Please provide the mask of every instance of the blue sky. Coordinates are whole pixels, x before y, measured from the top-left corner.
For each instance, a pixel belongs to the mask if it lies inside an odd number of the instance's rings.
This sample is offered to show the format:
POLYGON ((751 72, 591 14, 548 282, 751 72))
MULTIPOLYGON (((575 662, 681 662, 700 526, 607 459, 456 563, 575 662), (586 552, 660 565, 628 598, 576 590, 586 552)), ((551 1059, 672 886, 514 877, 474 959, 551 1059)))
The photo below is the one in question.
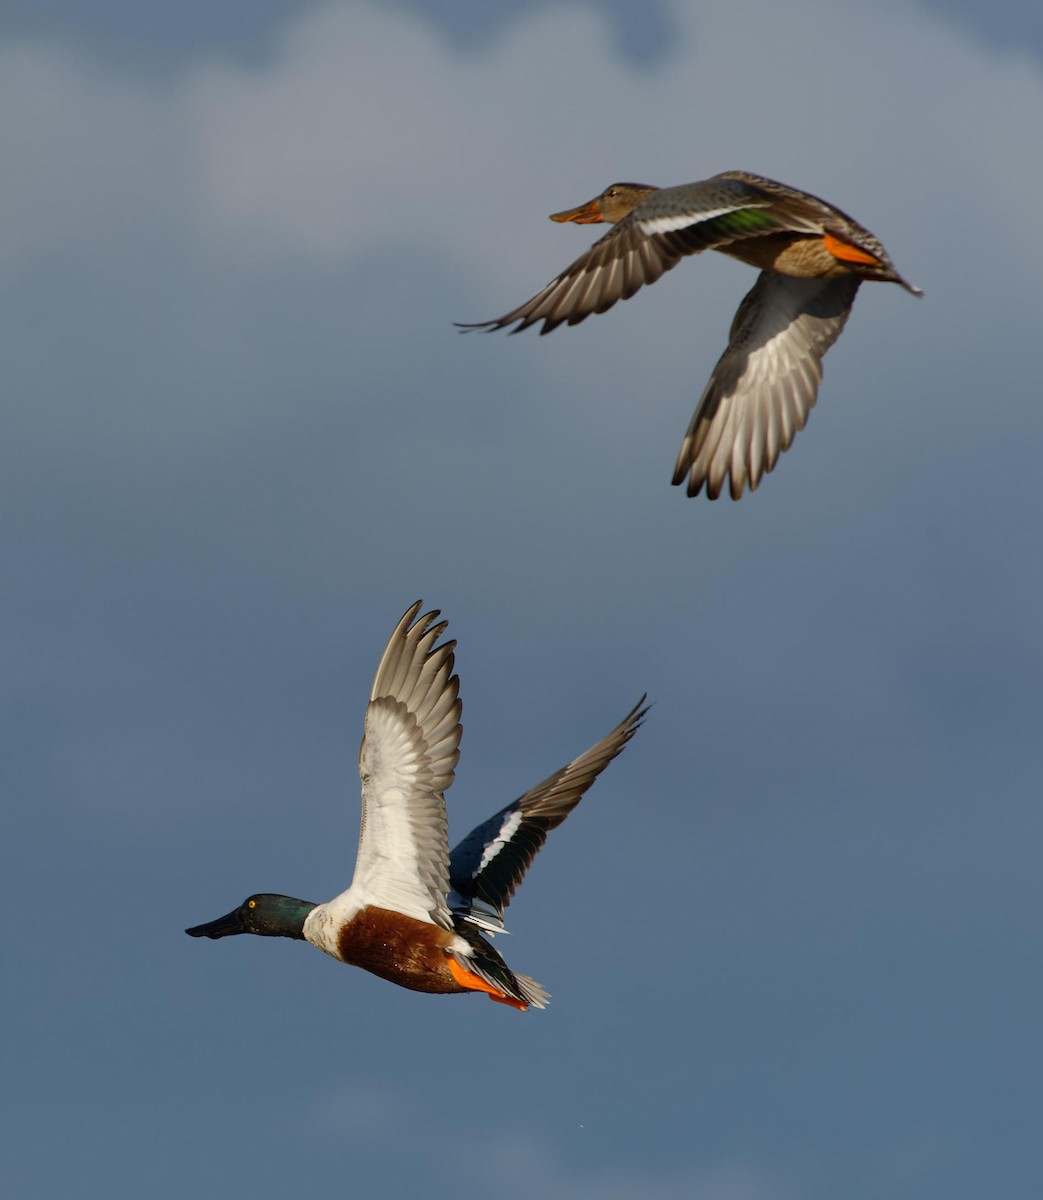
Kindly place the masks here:
POLYGON ((1023 5, 842 4, 662 2, 540 5, 298 4, 224 6, 42 3, 11 11, 0 29, 0 291, 4 334, 3 615, 10 925, 3 1011, 10 1044, 3 1194, 40 1200, 92 1191, 111 1197, 401 1195, 599 1200, 861 1200, 1039 1195, 1041 634, 1039 315, 1043 22, 1023 5), (480 998, 416 996, 287 941, 193 942, 181 932, 263 889, 326 900, 349 882, 358 826, 356 755, 365 700, 386 635, 419 596, 443 610, 457 639, 465 733, 448 815, 456 837, 602 736, 646 689, 656 704, 644 728, 544 851, 509 912, 508 962, 550 988, 551 1007, 521 1016, 480 998), (667 486, 679 440, 753 272, 718 255, 696 258, 612 313, 549 337, 457 336, 450 322, 489 319, 529 296, 590 242, 591 231, 545 220, 621 177, 672 185, 740 166, 822 194, 869 226, 927 298, 863 287, 807 428, 753 497, 710 504, 667 486))

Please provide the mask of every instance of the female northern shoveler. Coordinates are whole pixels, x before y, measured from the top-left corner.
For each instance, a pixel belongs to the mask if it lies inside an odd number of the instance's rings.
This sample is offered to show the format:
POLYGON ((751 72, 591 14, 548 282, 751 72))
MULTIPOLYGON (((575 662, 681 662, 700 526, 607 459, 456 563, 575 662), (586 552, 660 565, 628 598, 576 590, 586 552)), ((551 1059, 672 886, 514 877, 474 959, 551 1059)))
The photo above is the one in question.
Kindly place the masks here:
POLYGON ((435 610, 418 618, 419 600, 405 613, 392 634, 379 665, 367 709, 359 765, 362 787, 362 822, 354 876, 349 888, 327 903, 317 904, 282 895, 256 894, 223 918, 185 930, 190 936, 216 938, 243 933, 304 939, 343 963, 353 964, 406 988, 431 993, 485 992, 494 1000, 524 1011, 529 1005, 544 1008, 549 994, 532 978, 512 972, 484 935, 504 931, 503 912, 550 830, 562 823, 603 769, 627 745, 646 713, 643 697, 622 722, 593 747, 476 828, 449 854, 444 791, 453 781, 462 729, 452 641, 436 644, 446 627, 435 610))
POLYGON ((744 171, 727 171, 701 182, 660 189, 633 183, 615 183, 587 204, 550 216, 555 222, 611 223, 616 226, 530 300, 496 320, 461 327, 493 330, 516 324, 515 333, 543 320, 542 334, 606 310, 674 267, 684 257, 712 248, 762 269, 756 283, 740 304, 730 330, 729 343, 699 401, 676 462, 672 483, 678 485, 688 477, 688 495, 697 495, 705 485, 708 498, 716 500, 728 475, 732 499, 739 499, 747 484, 752 492, 805 423, 816 400, 823 356, 843 329, 862 280, 894 281, 916 295, 923 293, 898 274, 879 240, 845 213, 813 195, 744 171))

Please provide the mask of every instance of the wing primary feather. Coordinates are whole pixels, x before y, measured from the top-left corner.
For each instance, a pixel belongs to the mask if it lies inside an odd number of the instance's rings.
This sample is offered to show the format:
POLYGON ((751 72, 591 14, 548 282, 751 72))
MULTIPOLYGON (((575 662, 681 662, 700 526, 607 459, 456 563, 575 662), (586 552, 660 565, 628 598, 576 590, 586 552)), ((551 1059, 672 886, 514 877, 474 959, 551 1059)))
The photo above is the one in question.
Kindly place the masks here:
POLYGON ((343 898, 349 906, 372 904, 452 929, 447 899, 449 877, 447 831, 443 792, 451 785, 459 756, 460 722, 459 678, 453 673, 455 641, 438 642, 448 626, 436 609, 420 616, 421 601, 408 609, 394 630, 378 666, 367 711, 359 765, 362 782, 362 823, 354 880, 343 898))
POLYGON ((452 852, 450 859, 451 905, 457 915, 491 932, 503 932, 503 912, 550 831, 565 820, 602 771, 625 747, 648 714, 644 695, 622 721, 599 742, 473 830, 452 852))

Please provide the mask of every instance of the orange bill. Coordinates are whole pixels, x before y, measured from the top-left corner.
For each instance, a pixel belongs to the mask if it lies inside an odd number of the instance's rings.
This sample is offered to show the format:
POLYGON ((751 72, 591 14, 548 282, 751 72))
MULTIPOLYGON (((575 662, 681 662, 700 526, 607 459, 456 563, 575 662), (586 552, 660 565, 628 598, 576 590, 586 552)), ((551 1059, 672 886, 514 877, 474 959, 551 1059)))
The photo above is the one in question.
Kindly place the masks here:
POLYGON ((599 223, 604 222, 600 211, 599 198, 595 198, 582 206, 550 215, 550 219, 558 223, 571 222, 580 224, 599 223))

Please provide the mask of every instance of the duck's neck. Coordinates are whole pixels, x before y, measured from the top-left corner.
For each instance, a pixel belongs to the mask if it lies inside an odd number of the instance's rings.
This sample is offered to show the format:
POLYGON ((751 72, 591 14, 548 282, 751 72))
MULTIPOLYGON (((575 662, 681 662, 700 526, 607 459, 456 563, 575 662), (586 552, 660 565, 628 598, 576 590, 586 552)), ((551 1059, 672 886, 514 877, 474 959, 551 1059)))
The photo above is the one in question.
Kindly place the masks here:
POLYGON ((315 903, 288 896, 272 894, 264 897, 258 897, 258 903, 253 915, 255 924, 251 931, 266 936, 279 936, 305 941, 304 924, 309 913, 316 907, 315 903))

